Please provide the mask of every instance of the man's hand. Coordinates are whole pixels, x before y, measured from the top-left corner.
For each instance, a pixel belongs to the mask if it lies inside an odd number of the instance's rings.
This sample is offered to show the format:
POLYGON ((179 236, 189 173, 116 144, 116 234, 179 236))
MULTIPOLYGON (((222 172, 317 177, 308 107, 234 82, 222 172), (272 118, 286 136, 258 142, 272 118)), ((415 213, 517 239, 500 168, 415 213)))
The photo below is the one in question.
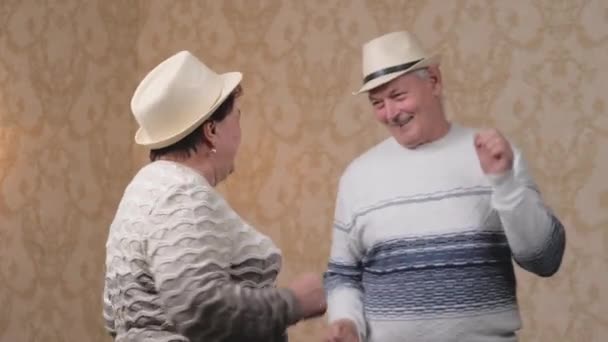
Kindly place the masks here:
POLYGON ((490 129, 479 132, 475 136, 474 141, 475 147, 479 160, 482 169, 485 174, 500 174, 510 170, 513 165, 513 151, 510 144, 502 134, 497 129, 490 129))
POLYGON ((355 323, 350 320, 346 319, 342 319, 334 322, 330 325, 326 336, 323 342, 360 342, 357 330, 355 323))

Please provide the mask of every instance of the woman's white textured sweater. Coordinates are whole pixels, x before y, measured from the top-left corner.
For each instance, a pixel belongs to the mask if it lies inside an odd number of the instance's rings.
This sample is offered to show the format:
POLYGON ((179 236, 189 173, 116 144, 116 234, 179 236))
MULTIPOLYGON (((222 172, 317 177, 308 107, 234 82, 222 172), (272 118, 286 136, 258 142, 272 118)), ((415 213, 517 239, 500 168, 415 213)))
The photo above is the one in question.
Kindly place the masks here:
POLYGON ((271 240, 243 221, 205 179, 195 171, 179 164, 166 161, 156 161, 142 168, 126 189, 110 229, 107 246, 104 304, 104 316, 107 328, 117 341, 187 341, 191 342, 254 341, 284 341, 286 327, 298 319, 292 293, 273 287, 281 266, 281 254, 271 240))

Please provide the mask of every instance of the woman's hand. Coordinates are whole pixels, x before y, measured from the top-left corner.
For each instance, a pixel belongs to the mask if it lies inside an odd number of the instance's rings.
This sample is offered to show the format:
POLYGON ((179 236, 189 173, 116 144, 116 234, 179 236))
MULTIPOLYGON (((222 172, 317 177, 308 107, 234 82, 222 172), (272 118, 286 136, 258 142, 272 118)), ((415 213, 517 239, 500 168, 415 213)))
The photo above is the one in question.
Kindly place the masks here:
POLYGON ((305 319, 322 316, 326 310, 326 298, 322 280, 320 276, 314 273, 305 273, 292 282, 288 288, 293 292, 297 301, 302 318, 305 319))

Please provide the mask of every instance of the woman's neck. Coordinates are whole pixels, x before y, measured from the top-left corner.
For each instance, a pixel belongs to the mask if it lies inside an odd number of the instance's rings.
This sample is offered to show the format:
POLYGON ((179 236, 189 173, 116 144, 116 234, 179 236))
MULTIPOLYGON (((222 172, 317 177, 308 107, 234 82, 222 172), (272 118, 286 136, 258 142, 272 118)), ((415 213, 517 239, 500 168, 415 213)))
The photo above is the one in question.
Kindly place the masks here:
POLYGON ((194 170, 203 176, 211 186, 215 187, 220 180, 218 180, 216 171, 208 157, 203 156, 202 153, 194 153, 189 156, 190 157, 174 155, 169 154, 161 157, 160 159, 170 161, 181 164, 190 168, 194 170))

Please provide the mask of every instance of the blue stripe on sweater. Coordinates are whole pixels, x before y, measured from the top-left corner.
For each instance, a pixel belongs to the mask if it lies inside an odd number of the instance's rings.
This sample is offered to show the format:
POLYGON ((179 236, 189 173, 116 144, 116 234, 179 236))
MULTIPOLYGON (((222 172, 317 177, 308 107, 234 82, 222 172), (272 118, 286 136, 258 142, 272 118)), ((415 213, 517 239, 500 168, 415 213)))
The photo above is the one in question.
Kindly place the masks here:
MULTIPOLYGON (((348 233, 353 229, 356 224, 357 220, 366 215, 378 210, 398 205, 407 205, 418 204, 427 202, 440 201, 452 198, 475 196, 487 196, 492 194, 492 188, 488 186, 474 186, 470 187, 460 187, 448 190, 397 197, 378 202, 363 208, 354 213, 349 222, 334 221, 334 228, 348 233)), ((527 185, 526 187, 536 192, 540 192, 534 185, 527 185)))
POLYGON ((448 190, 429 193, 418 194, 393 198, 379 202, 361 209, 356 212, 348 223, 338 221, 334 222, 334 228, 349 233, 355 225, 358 219, 374 211, 398 205, 408 205, 434 201, 439 201, 452 198, 474 196, 485 196, 490 195, 492 191, 490 187, 486 186, 475 186, 464 188, 461 187, 448 190))
POLYGON ((328 269, 324 276, 324 281, 326 290, 329 291, 339 287, 350 287, 362 290, 361 275, 361 271, 362 269, 360 264, 355 265, 333 262, 329 262, 328 269))
POLYGON ((551 215, 552 228, 551 234, 543 246, 543 249, 538 251, 532 255, 514 255, 515 261, 523 268, 541 276, 550 276, 557 272, 561 264, 562 260, 566 241, 565 230, 563 225, 556 216, 551 215))
POLYGON ((516 302, 515 281, 510 250, 503 232, 481 232, 477 232, 421 237, 387 241, 373 247, 368 253, 360 266, 331 264, 326 275, 326 284, 329 290, 339 286, 360 286, 364 293, 364 308, 369 319, 379 320, 404 319, 409 320, 473 315, 486 312, 495 312, 513 308, 516 302))

